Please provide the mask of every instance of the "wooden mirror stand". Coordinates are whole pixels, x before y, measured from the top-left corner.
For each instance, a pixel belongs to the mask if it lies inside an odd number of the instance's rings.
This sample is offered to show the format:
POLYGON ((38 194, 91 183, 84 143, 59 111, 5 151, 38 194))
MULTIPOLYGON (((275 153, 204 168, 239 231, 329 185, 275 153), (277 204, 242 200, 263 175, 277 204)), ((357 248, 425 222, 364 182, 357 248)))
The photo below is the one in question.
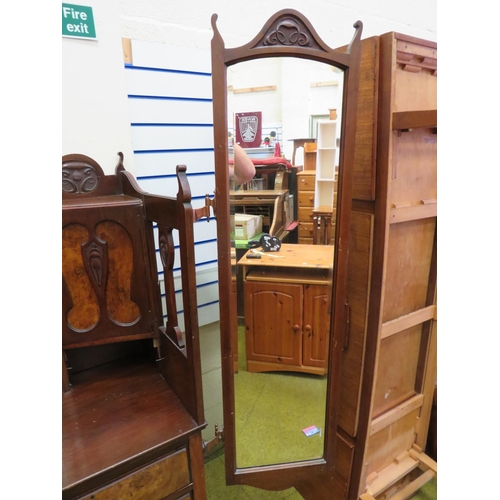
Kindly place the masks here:
POLYGON ((362 22, 354 23, 355 32, 351 43, 345 49, 333 50, 322 41, 308 20, 300 13, 291 9, 285 9, 272 16, 253 40, 241 47, 226 49, 216 26, 217 14, 212 17, 214 36, 212 40, 212 66, 216 192, 217 206, 221 344, 224 408, 224 428, 226 479, 228 484, 245 484, 272 490, 284 489, 320 473, 332 473, 335 467, 337 435, 337 414, 340 386, 341 349, 346 333, 345 296, 346 292, 347 252, 353 178, 354 148, 356 125, 362 22), (324 454, 322 458, 289 463, 243 468, 238 468, 236 462, 235 403, 234 388, 234 363, 237 356, 231 338, 231 329, 234 319, 231 307, 231 259, 228 140, 227 108, 226 93, 227 85, 226 72, 228 67, 239 62, 270 57, 291 57, 313 60, 336 67, 344 73, 341 131, 335 242, 332 253, 333 273, 328 372, 327 399, 324 454))

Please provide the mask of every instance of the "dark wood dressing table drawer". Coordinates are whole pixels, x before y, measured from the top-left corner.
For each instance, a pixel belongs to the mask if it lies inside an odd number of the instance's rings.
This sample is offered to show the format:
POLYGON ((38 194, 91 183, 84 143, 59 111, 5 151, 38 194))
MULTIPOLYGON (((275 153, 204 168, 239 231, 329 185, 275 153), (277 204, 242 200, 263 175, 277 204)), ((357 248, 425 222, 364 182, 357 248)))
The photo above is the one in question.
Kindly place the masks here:
MULTIPOLYGON (((127 500, 160 500, 182 489, 191 483, 188 461, 188 453, 186 448, 183 448, 129 475, 114 483, 87 496, 82 498, 82 500, 103 500, 127 498, 127 500)), ((183 498, 190 498, 189 494, 182 497, 183 498)))

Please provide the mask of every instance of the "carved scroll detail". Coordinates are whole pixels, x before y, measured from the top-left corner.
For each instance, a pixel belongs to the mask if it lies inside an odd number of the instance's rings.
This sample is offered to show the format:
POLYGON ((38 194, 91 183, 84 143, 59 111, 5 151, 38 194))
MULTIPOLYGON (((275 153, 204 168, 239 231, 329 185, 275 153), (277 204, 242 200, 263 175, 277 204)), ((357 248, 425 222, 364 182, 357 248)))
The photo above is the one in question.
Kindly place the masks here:
POLYGON ((98 174, 92 166, 81 164, 74 164, 62 168, 62 190, 68 193, 80 194, 92 192, 98 186, 99 182, 98 174))
POLYGON ((163 267, 165 292, 167 315, 167 324, 166 328, 160 327, 161 331, 165 332, 168 337, 181 349, 186 347, 178 324, 178 319, 175 298, 175 290, 173 273, 173 269, 175 257, 174 252, 174 243, 172 233, 172 228, 162 224, 158 224, 159 236, 159 251, 163 267))
POLYGON ((174 257, 174 248, 172 234, 172 228, 167 228, 166 226, 162 226, 159 237, 159 251, 163 267, 167 270, 171 271, 173 269, 174 257))
POLYGON ((94 237, 93 239, 82 245, 82 252, 84 256, 84 261, 88 275, 92 282, 96 291, 100 297, 104 297, 105 292, 104 285, 106 281, 107 269, 107 260, 106 243, 101 241, 94 237))
POLYGON ((311 47, 313 38, 307 29, 291 17, 286 17, 277 20, 275 28, 271 28, 263 38, 263 43, 265 46, 274 45, 292 46, 297 45, 304 47, 311 47))

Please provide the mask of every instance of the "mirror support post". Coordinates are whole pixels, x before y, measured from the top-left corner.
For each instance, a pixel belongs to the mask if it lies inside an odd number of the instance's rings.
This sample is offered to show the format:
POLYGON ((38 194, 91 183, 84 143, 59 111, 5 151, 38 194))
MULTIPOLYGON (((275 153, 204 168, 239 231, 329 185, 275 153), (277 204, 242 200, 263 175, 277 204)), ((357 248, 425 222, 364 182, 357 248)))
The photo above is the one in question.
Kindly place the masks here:
POLYGON ((225 443, 226 480, 228 484, 234 484, 235 465, 236 461, 234 446, 226 446, 226 442, 235 443, 234 410, 234 380, 232 376, 233 368, 230 331, 232 323, 231 318, 233 312, 229 305, 231 300, 230 291, 231 278, 230 202, 228 194, 229 187, 228 140, 226 89, 227 87, 226 68, 223 55, 225 51, 224 42, 217 28, 217 14, 213 14, 211 20, 214 33, 211 44, 212 66, 212 87, 214 138, 215 182, 216 187, 215 194, 217 210, 218 266, 220 317, 222 375, 223 395, 223 415, 224 423, 223 428, 225 443))

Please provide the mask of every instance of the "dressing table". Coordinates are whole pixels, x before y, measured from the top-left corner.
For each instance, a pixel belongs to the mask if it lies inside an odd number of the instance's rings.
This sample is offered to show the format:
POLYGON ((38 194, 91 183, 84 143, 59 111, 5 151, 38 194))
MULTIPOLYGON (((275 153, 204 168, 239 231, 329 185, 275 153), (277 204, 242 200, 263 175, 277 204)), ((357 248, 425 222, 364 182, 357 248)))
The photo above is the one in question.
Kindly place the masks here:
POLYGON ((63 276, 62 339, 62 500, 106 500, 112 498, 190 500, 206 500, 201 432, 206 426, 203 407, 196 293, 193 227, 195 218, 185 166, 177 166, 178 190, 177 199, 154 195, 142 191, 132 175, 124 169, 122 155, 113 175, 105 175, 97 161, 83 154, 71 154, 62 157, 62 272, 63 276), (174 288, 174 233, 178 234, 185 320, 184 335, 179 328, 174 288), (163 272, 167 320, 164 324, 157 260, 163 272), (155 238, 159 247, 157 256, 155 238))

